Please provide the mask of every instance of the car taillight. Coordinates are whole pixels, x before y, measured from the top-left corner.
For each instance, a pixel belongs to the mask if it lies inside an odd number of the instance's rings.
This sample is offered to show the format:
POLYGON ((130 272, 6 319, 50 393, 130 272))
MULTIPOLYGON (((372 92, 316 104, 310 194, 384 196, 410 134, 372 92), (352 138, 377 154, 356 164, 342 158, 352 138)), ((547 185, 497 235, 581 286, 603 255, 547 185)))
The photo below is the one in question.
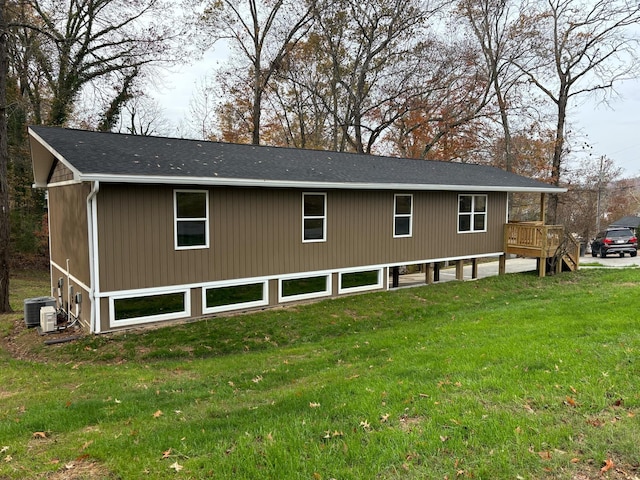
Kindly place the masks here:
POLYGON ((635 237, 630 238, 629 243, 637 243, 637 237, 633 236, 635 237))
POLYGON ((609 238, 605 238, 603 241, 604 244, 608 245, 613 243, 613 240, 609 238))

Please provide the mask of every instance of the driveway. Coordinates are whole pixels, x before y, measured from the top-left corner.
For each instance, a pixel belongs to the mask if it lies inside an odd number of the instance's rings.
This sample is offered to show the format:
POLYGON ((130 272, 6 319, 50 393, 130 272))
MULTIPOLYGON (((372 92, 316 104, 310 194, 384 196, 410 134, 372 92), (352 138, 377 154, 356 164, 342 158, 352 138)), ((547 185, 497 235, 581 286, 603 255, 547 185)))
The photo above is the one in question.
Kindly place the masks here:
MULTIPOLYGON (((617 255, 609 256, 605 258, 593 257, 589 254, 580 258, 580 268, 617 267, 621 268, 633 266, 640 267, 640 256, 632 257, 626 255, 622 259, 617 255)), ((517 258, 510 258, 506 260, 506 273, 517 273, 537 270, 537 261, 533 258, 517 258)), ((478 278, 483 278, 491 276, 498 275, 498 259, 494 261, 480 262, 478 265, 478 278)), ((424 273, 415 273, 400 276, 400 287, 424 284, 425 280, 424 273)), ((456 279, 455 267, 451 267, 440 269, 440 282, 452 281, 456 279)), ((470 265, 466 265, 463 270, 465 280, 470 280, 472 272, 470 265)))

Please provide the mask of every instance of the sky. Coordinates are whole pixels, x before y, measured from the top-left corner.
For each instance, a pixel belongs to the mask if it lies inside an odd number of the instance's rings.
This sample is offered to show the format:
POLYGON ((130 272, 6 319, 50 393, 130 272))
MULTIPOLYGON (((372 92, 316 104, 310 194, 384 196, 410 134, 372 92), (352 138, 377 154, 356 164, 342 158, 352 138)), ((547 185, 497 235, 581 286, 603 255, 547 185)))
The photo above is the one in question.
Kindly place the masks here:
MULTIPOLYGON (((606 104, 599 102, 595 99, 582 99, 581 103, 570 108, 568 119, 568 128, 574 132, 574 137, 581 143, 586 142, 589 148, 585 151, 578 154, 579 159, 593 159, 594 169, 598 168, 600 156, 605 156, 613 160, 615 165, 623 169, 621 178, 640 177, 640 80, 630 80, 621 83, 616 87, 617 95, 606 104)), ((190 65, 184 66, 179 70, 166 75, 158 92, 150 92, 162 108, 166 116, 176 126, 188 116, 190 103, 198 85, 214 68, 226 59, 226 50, 218 48, 207 53, 203 59, 190 65)))

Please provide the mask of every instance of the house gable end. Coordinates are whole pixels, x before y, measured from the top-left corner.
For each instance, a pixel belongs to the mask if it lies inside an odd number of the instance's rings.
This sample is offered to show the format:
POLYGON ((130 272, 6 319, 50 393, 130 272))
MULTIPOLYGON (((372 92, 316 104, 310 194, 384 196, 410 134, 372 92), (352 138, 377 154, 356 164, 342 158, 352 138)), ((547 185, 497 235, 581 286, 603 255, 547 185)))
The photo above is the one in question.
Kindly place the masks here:
POLYGON ((47 184, 52 184, 75 180, 74 179, 74 175, 72 171, 61 162, 59 160, 55 159, 47 179, 47 184))

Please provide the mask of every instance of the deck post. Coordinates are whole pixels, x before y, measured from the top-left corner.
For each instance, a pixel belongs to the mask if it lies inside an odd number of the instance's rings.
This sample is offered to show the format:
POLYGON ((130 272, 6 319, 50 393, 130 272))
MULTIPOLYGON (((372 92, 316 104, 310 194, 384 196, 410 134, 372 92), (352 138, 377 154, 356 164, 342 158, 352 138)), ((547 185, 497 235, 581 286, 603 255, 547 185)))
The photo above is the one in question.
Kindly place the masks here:
POLYGON ((439 282, 440 280, 440 262, 436 262, 433 264, 434 270, 434 282, 439 282))
POLYGON ((472 269, 471 278, 473 279, 477 279, 478 277, 478 260, 477 258, 473 258, 472 261, 472 269))
POLYGON ((426 263, 425 266, 425 283, 429 285, 434 283, 434 267, 432 263, 426 263))
POLYGON ((504 275, 506 272, 506 254, 503 254, 499 256, 499 272, 498 270, 499 275, 504 275))
POLYGON ((545 277, 546 273, 546 258, 537 258, 537 268, 540 279, 541 278, 545 277))
POLYGON ((464 265, 464 261, 462 260, 457 260, 456 263, 456 278, 459 282, 464 280, 464 273, 463 269, 464 265))
POLYGON ((399 286, 399 267, 397 266, 393 266, 392 269, 392 288, 398 288, 399 286))
POLYGON ((540 214, 540 218, 542 225, 546 225, 546 218, 547 198, 546 193, 541 193, 540 214))

